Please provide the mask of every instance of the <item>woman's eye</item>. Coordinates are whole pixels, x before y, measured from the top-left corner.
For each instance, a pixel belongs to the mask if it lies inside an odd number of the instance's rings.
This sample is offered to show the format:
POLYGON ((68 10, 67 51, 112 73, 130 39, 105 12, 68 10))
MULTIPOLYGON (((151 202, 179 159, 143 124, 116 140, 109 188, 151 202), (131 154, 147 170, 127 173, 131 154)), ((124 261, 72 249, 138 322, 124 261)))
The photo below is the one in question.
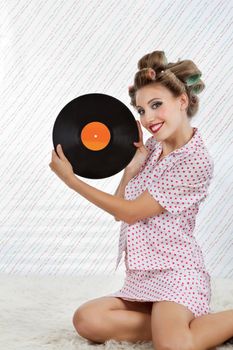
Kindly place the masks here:
MULTIPOLYGON (((153 106, 156 106, 154 105, 159 106, 163 103, 161 102, 158 102, 154 103, 151 105, 153 109, 153 106)), ((142 110, 138 110, 139 115, 142 115, 141 111, 144 111, 142 110)))

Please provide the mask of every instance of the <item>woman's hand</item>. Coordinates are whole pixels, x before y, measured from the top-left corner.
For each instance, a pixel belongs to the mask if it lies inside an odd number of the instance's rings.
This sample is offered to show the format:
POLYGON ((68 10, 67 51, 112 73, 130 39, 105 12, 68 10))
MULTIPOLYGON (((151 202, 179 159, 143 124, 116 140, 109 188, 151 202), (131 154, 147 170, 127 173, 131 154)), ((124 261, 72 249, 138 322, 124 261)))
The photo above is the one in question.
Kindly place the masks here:
POLYGON ((149 152, 146 148, 143 143, 143 134, 140 123, 138 120, 137 122, 139 133, 139 142, 134 142, 134 143, 137 148, 137 150, 133 158, 126 168, 125 167, 126 172, 130 173, 133 178, 139 171, 141 167, 145 161, 148 156, 149 152))
POLYGON ((69 186, 70 183, 74 175, 73 169, 70 163, 66 157, 65 156, 62 149, 61 144, 57 145, 57 150, 59 157, 57 155, 55 151, 53 149, 52 154, 52 160, 50 164, 49 165, 52 171, 56 173, 59 178, 63 181, 69 186))

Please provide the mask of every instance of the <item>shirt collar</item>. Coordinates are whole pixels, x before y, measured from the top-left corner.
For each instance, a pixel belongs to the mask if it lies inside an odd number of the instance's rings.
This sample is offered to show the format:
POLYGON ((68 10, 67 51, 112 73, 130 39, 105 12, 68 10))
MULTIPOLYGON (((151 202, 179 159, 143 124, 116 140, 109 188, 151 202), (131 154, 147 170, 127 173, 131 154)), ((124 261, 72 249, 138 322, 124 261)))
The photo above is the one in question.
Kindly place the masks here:
MULTIPOLYGON (((203 147, 203 140, 200 133, 198 128, 197 127, 193 127, 194 129, 194 133, 192 137, 186 144, 179 148, 171 152, 168 156, 172 156, 171 155, 175 156, 179 155, 178 156, 186 154, 190 154, 194 152, 197 148, 203 147)), ((158 142, 158 154, 157 152, 158 158, 162 151, 162 142, 158 142)))

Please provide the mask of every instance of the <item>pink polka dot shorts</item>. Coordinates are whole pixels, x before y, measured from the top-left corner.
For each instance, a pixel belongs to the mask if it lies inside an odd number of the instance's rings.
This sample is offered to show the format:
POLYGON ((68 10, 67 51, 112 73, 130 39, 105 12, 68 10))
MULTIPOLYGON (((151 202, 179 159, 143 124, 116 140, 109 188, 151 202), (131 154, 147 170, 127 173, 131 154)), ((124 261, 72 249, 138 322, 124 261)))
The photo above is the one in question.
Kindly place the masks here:
POLYGON ((132 301, 145 302, 152 302, 165 300, 170 301, 174 301, 187 307, 194 315, 196 317, 210 313, 210 305, 211 289, 210 276, 207 271, 195 269, 177 270, 171 268, 167 269, 147 270, 128 270, 127 258, 125 258, 126 271, 126 275, 123 287, 119 290, 109 295, 123 298, 124 299, 132 301))

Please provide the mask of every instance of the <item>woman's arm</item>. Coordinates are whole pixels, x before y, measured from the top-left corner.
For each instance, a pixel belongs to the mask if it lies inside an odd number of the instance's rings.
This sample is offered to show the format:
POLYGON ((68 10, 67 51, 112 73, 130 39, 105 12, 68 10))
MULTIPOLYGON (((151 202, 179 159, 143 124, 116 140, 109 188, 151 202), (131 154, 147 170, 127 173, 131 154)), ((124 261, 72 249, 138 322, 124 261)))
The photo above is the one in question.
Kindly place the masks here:
MULTIPOLYGON (((58 156, 54 150, 52 152, 52 161, 49 165, 52 171, 55 172, 58 177, 69 187, 77 192, 91 202, 109 213, 115 217, 127 223, 131 224, 133 216, 132 207, 132 200, 127 200, 119 196, 109 194, 103 191, 97 189, 89 185, 78 178, 75 175, 71 164, 65 156, 62 149, 60 143, 57 147, 58 156)), ((129 180, 129 175, 128 170, 124 177, 119 187, 119 194, 123 195, 122 194, 122 188, 126 185, 129 180)))
MULTIPOLYGON (((69 187, 77 192, 91 202, 109 213, 120 220, 130 224, 132 220, 133 216, 132 209, 132 201, 124 199, 122 197, 109 194, 94 187, 87 184, 77 177, 73 175, 74 176, 70 176, 66 183, 69 187)), ((121 185, 124 186, 124 182, 122 181, 121 185)), ((120 185, 120 189, 122 188, 120 185)))

